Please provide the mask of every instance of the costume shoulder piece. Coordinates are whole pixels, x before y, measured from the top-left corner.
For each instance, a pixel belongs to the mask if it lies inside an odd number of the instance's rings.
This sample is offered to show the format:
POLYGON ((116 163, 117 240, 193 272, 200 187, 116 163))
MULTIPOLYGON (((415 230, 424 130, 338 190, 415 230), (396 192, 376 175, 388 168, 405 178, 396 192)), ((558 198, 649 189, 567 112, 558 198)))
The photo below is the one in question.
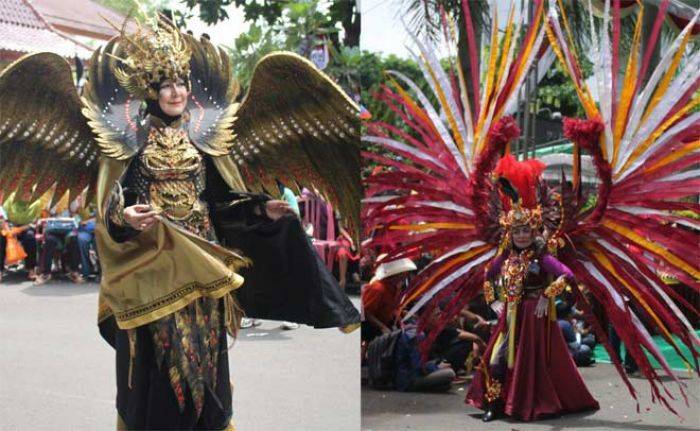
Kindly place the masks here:
POLYGON ((359 204, 361 197, 360 170, 359 108, 338 86, 306 59, 293 53, 279 52, 264 57, 256 66, 249 90, 238 111, 233 125, 234 141, 233 156, 237 162, 248 186, 276 190, 274 179, 280 179, 289 184, 297 183, 315 189, 327 198, 356 231, 359 225, 359 204))
POLYGON ((115 72, 118 66, 119 58, 125 55, 125 47, 119 38, 115 38, 104 46, 95 51, 92 58, 87 82, 83 95, 84 106, 82 110, 96 136, 96 141, 104 155, 121 160, 128 159, 137 153, 139 149, 138 129, 139 109, 142 101, 128 91, 119 81, 115 72))
POLYGON ((8 66, 0 75, 0 172, 0 189, 5 198, 17 190, 20 200, 33 201, 55 186, 54 201, 63 196, 67 190, 71 191, 71 200, 96 180, 99 150, 93 143, 95 137, 81 113, 81 103, 73 81, 70 66, 64 58, 52 53, 37 53, 25 56, 8 66))
POLYGON ((206 39, 197 40, 187 34, 185 38, 192 52, 192 57, 190 62, 191 74, 191 89, 188 107, 191 116, 189 129, 190 137, 198 148, 209 155, 220 156, 229 154, 233 145, 233 137, 230 131, 234 121, 234 116, 239 105, 233 102, 238 93, 239 88, 232 75, 230 61, 226 53, 220 48, 214 46, 206 39))
POLYGON ((199 41, 188 35, 184 35, 166 19, 158 18, 148 25, 137 23, 137 31, 130 35, 124 32, 95 53, 91 62, 90 79, 83 98, 85 106, 83 112, 97 136, 97 141, 105 155, 121 160, 129 158, 137 153, 144 140, 139 138, 138 128, 146 124, 141 124, 140 106, 144 100, 157 100, 158 96, 156 89, 159 83, 166 79, 181 79, 189 84, 191 91, 187 106, 191 116, 190 136, 195 145, 204 152, 213 156, 221 156, 229 153, 233 141, 229 131, 237 105, 232 105, 237 89, 231 75, 230 65, 226 54, 206 40, 199 41))

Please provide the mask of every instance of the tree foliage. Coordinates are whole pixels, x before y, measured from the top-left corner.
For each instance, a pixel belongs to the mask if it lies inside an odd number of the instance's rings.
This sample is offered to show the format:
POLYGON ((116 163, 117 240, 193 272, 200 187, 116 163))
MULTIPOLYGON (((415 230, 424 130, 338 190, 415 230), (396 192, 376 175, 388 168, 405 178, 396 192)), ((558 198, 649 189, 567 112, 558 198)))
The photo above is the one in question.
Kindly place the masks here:
MULTIPOLYGON (((585 112, 576 93, 575 88, 571 80, 559 62, 555 61, 539 84, 536 90, 537 106, 538 110, 547 109, 551 112, 560 112, 563 116, 574 117, 585 117, 585 112)), ((590 77, 593 71, 592 64, 587 58, 581 56, 581 67, 584 78, 590 77)))
POLYGON ((330 52, 330 62, 326 70, 328 74, 336 79, 348 91, 354 90, 359 92, 359 82, 353 69, 358 62, 359 48, 345 45, 337 38, 339 30, 334 19, 329 16, 329 11, 323 9, 320 0, 306 0, 294 2, 284 2, 279 16, 263 12, 251 22, 249 30, 237 37, 230 52, 232 58, 234 71, 241 84, 246 86, 252 75, 254 66, 262 57, 271 52, 282 50, 292 51, 307 57, 315 46, 327 45, 330 52))
MULTIPOLYGON (((253 23, 263 22, 270 26, 277 26, 283 23, 289 9, 297 9, 310 6, 318 7, 319 3, 317 0, 304 0, 300 1, 284 0, 180 0, 191 11, 198 5, 200 19, 207 24, 214 24, 229 18, 226 8, 233 5, 243 10, 245 21, 253 23)), ((359 46, 360 26, 360 17, 359 10, 356 0, 327 0, 323 5, 328 7, 328 11, 323 13, 329 28, 338 25, 344 30, 343 46, 359 46)))
MULTIPOLYGON (((151 15, 156 11, 162 10, 167 3, 167 0, 95 0, 100 4, 125 16, 134 16, 140 18, 146 15, 151 15)), ((114 23, 118 25, 122 23, 114 23)))

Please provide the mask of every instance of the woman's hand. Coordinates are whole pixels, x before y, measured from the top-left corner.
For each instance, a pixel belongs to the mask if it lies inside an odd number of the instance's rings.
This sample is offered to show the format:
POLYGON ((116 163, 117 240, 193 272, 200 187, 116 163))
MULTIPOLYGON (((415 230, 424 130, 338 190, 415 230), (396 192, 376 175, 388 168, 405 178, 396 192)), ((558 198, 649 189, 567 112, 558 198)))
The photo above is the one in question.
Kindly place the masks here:
POLYGON ((124 219, 132 228, 140 231, 144 231, 152 227, 157 221, 157 212, 149 205, 138 204, 124 208, 124 219))
POLYGON ((504 310, 504 304, 501 300, 497 300, 492 303, 491 304, 490 306, 492 309, 497 315, 499 317, 501 316, 504 310))
POLYGON ((535 310, 535 315, 537 318, 541 318, 547 315, 548 313, 549 304, 549 300, 548 298, 544 296, 540 296, 537 304, 535 310))
POLYGON ((268 217, 273 220, 277 220, 283 216, 289 214, 295 215, 295 214, 290 205, 286 201, 278 200, 268 200, 266 204, 265 210, 268 217))

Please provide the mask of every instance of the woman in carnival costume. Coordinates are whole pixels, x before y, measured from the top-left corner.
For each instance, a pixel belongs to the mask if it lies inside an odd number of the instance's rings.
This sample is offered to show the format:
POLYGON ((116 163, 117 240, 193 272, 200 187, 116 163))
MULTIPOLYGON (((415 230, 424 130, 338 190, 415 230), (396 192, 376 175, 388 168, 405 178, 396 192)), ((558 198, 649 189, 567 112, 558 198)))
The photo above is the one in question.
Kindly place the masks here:
POLYGON ((570 354, 557 322, 553 299, 565 292, 565 287, 576 283, 572 272, 549 252, 543 238, 542 208, 536 196, 536 186, 545 165, 536 159, 519 162, 510 153, 500 160, 495 170, 507 193, 502 206, 509 209, 501 214, 500 223, 504 231, 502 252, 485 267, 484 299, 500 316, 483 357, 483 362, 469 389, 467 402, 485 411, 483 421, 490 421, 504 414, 526 420, 564 413, 599 409, 599 405, 588 391, 570 354))
MULTIPOLYGON (((369 246, 398 245, 384 258, 388 261, 403 258, 417 248, 433 256, 432 261, 413 278, 396 313, 406 319, 418 317, 419 327, 430 329, 420 348, 426 355, 443 326, 480 294, 502 313, 468 394, 467 402, 487 411, 483 418, 489 421, 503 412, 523 421, 598 407, 573 364, 553 317, 553 299, 569 285, 569 294, 612 361, 634 400, 638 398, 607 335, 607 327, 592 310, 594 300, 607 321, 613 326, 649 383, 651 399, 676 413, 664 379, 677 384, 678 393, 687 402, 684 383, 675 375, 650 332, 659 333, 687 365, 697 372, 700 341, 677 303, 696 315, 697 309, 661 280, 660 273, 669 273, 695 290, 700 290, 698 223, 681 211, 700 212, 700 206, 683 198, 695 196, 700 185, 697 146, 700 135, 700 114, 692 111, 700 102, 695 96, 700 80, 700 51, 688 52, 690 33, 700 16, 700 11, 671 42, 655 69, 650 68, 650 53, 657 42, 669 2, 662 1, 651 33, 642 35, 643 2, 637 10, 634 38, 625 70, 619 53, 620 3, 605 1, 602 27, 592 29, 591 51, 597 94, 595 101, 583 77, 565 12, 555 2, 533 1, 530 25, 522 32, 528 13, 514 13, 514 2, 505 27, 498 25, 497 8, 492 8, 491 46, 483 58, 489 64, 481 71, 469 2, 464 2, 469 77, 458 60, 445 70, 431 42, 413 38, 419 51, 415 57, 439 106, 434 106, 418 85, 399 72, 387 71, 392 83, 378 94, 404 126, 369 122, 365 141, 381 146, 386 153, 367 152, 365 156, 383 167, 367 180, 363 221, 366 232, 374 232, 369 246), (573 176, 549 187, 536 179, 544 167, 535 161, 517 162, 509 155, 510 142, 521 134, 511 114, 516 111, 519 91, 533 63, 543 55, 545 38, 571 79, 588 118, 564 120, 564 135, 574 143, 573 176), (594 205, 590 207, 580 179, 580 153, 590 153, 599 181, 594 205), (644 325, 635 311, 642 310, 649 317, 644 325), (438 323, 433 318, 436 306, 443 310, 438 323), (649 39, 644 53, 641 49, 643 36, 649 39), (623 69, 624 81, 616 85, 623 69)), ((455 52, 457 30, 451 17, 443 13, 441 17, 449 52, 455 52)))
POLYGON ((253 317, 292 321, 319 327, 355 328, 360 316, 319 260, 287 204, 254 191, 271 190, 276 177, 315 187, 341 209, 351 225, 357 226, 357 203, 360 195, 357 106, 336 86, 305 59, 290 53, 271 54, 258 63, 246 99, 235 104, 237 89, 226 54, 207 41, 182 34, 169 20, 159 17, 138 24, 135 34, 123 33, 96 51, 90 62, 89 79, 81 99, 75 91, 68 62, 53 53, 29 54, 8 67, 0 76, 0 145, 3 187, 31 201, 55 185, 54 201, 69 192, 71 199, 88 187, 98 206, 96 237, 102 268, 98 319, 101 335, 116 349, 118 427, 126 429, 233 429, 226 332, 235 336, 243 312, 253 317))

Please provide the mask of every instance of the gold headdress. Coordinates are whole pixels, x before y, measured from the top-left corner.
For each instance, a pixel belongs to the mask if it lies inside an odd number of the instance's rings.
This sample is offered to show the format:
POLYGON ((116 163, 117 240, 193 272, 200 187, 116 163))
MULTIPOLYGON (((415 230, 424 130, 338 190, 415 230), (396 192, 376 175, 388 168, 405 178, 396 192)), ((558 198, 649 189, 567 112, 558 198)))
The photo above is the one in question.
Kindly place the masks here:
POLYGON ((502 199, 504 210, 499 220, 500 224, 508 232, 513 226, 524 225, 529 225, 534 229, 539 229, 542 225, 542 211, 537 199, 536 186, 540 176, 546 165, 535 159, 520 162, 508 153, 499 162, 494 173, 500 176, 499 181, 503 187, 504 195, 502 199))
POLYGON ((527 225, 534 229, 539 229, 542 225, 542 213, 540 205, 532 209, 523 207, 521 202, 515 202, 509 211, 501 216, 499 220, 501 226, 508 230, 514 226, 527 225))
POLYGON ((137 30, 134 34, 128 36, 122 28, 121 42, 124 46, 125 59, 116 57, 125 67, 116 67, 114 71, 115 76, 121 85, 130 93, 140 99, 158 99, 157 85, 166 79, 176 80, 178 78, 183 79, 189 85, 190 64, 191 50, 183 36, 175 25, 163 16, 153 19, 152 25, 146 25, 136 22, 137 30))

